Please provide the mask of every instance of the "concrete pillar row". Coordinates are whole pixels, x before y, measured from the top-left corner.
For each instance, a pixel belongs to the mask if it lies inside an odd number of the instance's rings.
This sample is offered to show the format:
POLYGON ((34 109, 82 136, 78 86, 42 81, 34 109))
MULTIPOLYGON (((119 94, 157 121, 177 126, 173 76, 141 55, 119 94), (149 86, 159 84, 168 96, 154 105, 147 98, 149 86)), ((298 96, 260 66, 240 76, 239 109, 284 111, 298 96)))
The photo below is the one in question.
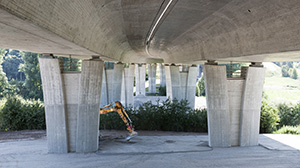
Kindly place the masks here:
POLYGON ((145 81, 146 69, 146 65, 144 64, 135 64, 135 73, 136 89, 136 96, 145 96, 145 81))
POLYGON ((214 147, 246 146, 258 145, 259 126, 260 118, 260 112, 264 79, 265 72, 265 68, 261 67, 243 67, 242 70, 245 75, 244 78, 231 79, 226 77, 226 67, 213 64, 203 66, 207 104, 207 111, 209 142, 209 146, 214 147))
POLYGON ((170 66, 165 66, 166 79, 167 93, 167 97, 171 98, 172 99, 177 98, 175 99, 181 100, 183 99, 188 101, 191 108, 195 108, 195 96, 196 88, 197 70, 197 66, 191 66, 187 67, 187 71, 183 72, 179 70, 179 66, 172 65, 170 66))
POLYGON ((129 67, 125 68, 124 67, 122 85, 121 102, 123 105, 127 107, 131 105, 133 106, 134 104, 134 97, 133 93, 134 83, 135 66, 134 64, 130 64, 129 67))
POLYGON ((147 65, 148 69, 148 75, 149 87, 149 91, 147 92, 152 93, 156 93, 156 71, 157 65, 155 64, 149 64, 147 65))
POLYGON ((39 59, 42 81, 45 107, 47 132, 48 152, 53 153, 82 152, 92 152, 98 150, 98 140, 99 118, 99 111, 101 92, 101 88, 103 69, 103 62, 99 59, 95 58, 91 60, 86 60, 82 61, 82 72, 62 72, 60 69, 60 60, 49 57, 41 57, 39 59))

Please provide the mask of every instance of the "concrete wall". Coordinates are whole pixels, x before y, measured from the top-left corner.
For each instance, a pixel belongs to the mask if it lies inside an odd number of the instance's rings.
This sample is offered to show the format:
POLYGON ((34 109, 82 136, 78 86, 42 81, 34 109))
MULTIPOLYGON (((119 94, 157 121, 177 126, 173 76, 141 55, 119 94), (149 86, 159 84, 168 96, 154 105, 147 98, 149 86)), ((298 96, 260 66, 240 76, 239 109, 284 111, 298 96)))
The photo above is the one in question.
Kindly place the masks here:
POLYGON ((60 68, 60 60, 56 59, 52 59, 51 57, 40 57, 39 59, 41 76, 43 89, 44 101, 45 107, 47 135, 48 151, 50 153, 68 153, 68 140, 67 131, 66 116, 65 101, 64 97, 65 97, 63 89, 63 83, 60 68))
POLYGON ((231 146, 239 146, 240 136, 240 117, 243 92, 244 84, 245 84, 245 80, 241 79, 233 79, 231 80, 227 80, 227 84, 229 103, 229 107, 231 123, 231 146))
POLYGON ((227 88, 226 67, 224 66, 220 66, 204 65, 205 84, 207 105, 208 132, 209 140, 209 146, 214 147, 231 147, 231 126, 230 122, 229 101, 227 92, 227 88))
POLYGON ((74 152, 76 151, 76 147, 77 127, 77 120, 78 102, 78 98, 79 82, 81 74, 80 72, 64 72, 63 74, 62 72, 63 84, 65 99, 65 104, 67 124, 68 142, 68 151, 70 152, 74 152))
POLYGON ((145 97, 145 82, 146 78, 145 80, 146 70, 146 65, 144 64, 138 65, 140 64, 135 64, 135 73, 136 89, 136 96, 140 95, 144 95, 145 97))
POLYGON ((264 79, 265 69, 261 67, 249 67, 245 74, 246 74, 246 78, 240 78, 226 79, 226 70, 225 66, 209 65, 204 65, 204 72, 207 102, 209 135, 209 146, 225 147, 232 146, 249 146, 258 145, 259 126, 260 118, 260 113, 262 94, 264 79))

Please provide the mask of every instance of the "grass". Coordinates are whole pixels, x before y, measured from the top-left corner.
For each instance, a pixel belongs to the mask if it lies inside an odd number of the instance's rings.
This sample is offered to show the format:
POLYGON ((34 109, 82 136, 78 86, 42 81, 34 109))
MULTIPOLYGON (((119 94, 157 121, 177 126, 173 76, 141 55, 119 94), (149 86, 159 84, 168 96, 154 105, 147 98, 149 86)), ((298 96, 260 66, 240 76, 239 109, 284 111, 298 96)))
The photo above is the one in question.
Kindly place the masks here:
POLYGON ((275 75, 277 76, 267 77, 265 78, 264 91, 264 92, 268 98, 273 104, 286 103, 290 103, 295 104, 299 102, 300 102, 300 81, 299 79, 295 80, 290 78, 282 77, 279 75, 275 75))

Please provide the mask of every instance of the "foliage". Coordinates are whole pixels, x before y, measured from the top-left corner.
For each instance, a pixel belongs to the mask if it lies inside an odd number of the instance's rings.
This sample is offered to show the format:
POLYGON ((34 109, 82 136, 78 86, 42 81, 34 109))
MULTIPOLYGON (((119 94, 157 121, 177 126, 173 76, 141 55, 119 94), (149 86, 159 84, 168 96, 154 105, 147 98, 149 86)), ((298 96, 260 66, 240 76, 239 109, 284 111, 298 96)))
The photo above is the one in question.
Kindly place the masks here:
POLYGON ((2 63, 2 56, 0 59, 0 97, 3 97, 7 87, 8 87, 8 81, 6 75, 3 71, 1 63, 2 63))
POLYGON ((2 65, 3 67, 3 71, 5 72, 8 79, 8 81, 13 80, 18 80, 23 81, 25 80, 25 76, 24 73, 19 71, 19 66, 22 66, 24 62, 22 58, 24 54, 21 51, 15 50, 1 49, 4 51, 2 57, 3 55, 3 61, 2 65))
POLYGON ((278 130, 272 133, 281 134, 293 134, 300 135, 300 125, 296 126, 284 126, 278 130))
POLYGON ((280 122, 280 126, 288 125, 291 126, 295 126, 300 124, 300 103, 298 103, 298 104, 292 107, 287 106, 289 105, 283 104, 279 104, 278 107, 279 112, 278 113, 280 117, 281 121, 280 122))
POLYGON ((298 79, 298 76, 297 71, 294 67, 291 74, 291 78, 294 79, 298 79))
POLYGON ((289 67, 286 65, 282 66, 282 70, 281 68, 282 73, 282 77, 290 77, 289 71, 289 67))
POLYGON ((161 96, 166 96, 166 86, 161 86, 159 87, 159 91, 158 95, 161 96))
MULTIPOLYGON (((64 66, 64 70, 67 71, 80 71, 81 69, 81 61, 80 59, 70 58, 62 57, 58 57, 58 58, 63 60, 64 66)), ((108 64, 110 64, 111 66, 111 63, 106 63, 105 62, 105 67, 108 64)), ((113 64, 112 63, 112 68, 113 68, 113 64)))
POLYGON ((267 103, 267 99, 263 99, 261 109, 260 127, 260 133, 271 133, 277 129, 278 122, 280 121, 278 113, 276 108, 267 103))
POLYGON ((0 129, 5 130, 15 130, 36 129, 45 129, 46 125, 45 124, 45 117, 44 106, 40 101, 32 100, 25 100, 22 98, 18 96, 7 96, 4 104, 2 107, 0 112, 1 116, 1 122, 0 129))
POLYGON ((197 97, 204 96, 205 96, 205 84, 204 77, 203 75, 200 79, 200 80, 197 81, 196 88, 196 95, 197 97))
POLYGON ((25 73, 26 77, 25 83, 24 86, 26 90, 26 92, 23 96, 25 97, 23 98, 30 98, 43 100, 42 84, 41 81, 40 70, 39 66, 38 59, 40 55, 35 53, 26 52, 23 58, 24 60, 24 66, 22 70, 25 73))
MULTIPOLYGON (((179 101, 175 99, 173 100, 168 99, 162 102, 158 101, 155 105, 150 102, 147 102, 140 106, 139 108, 135 109, 131 107, 126 109, 126 111, 132 120, 136 130, 150 130, 173 131, 198 131, 207 132, 207 115, 205 109, 199 110, 194 110, 189 107, 187 101, 183 100, 179 101)), ((101 115, 100 120, 100 129, 125 129, 125 125, 117 114, 118 113, 108 113, 110 114, 101 115)))

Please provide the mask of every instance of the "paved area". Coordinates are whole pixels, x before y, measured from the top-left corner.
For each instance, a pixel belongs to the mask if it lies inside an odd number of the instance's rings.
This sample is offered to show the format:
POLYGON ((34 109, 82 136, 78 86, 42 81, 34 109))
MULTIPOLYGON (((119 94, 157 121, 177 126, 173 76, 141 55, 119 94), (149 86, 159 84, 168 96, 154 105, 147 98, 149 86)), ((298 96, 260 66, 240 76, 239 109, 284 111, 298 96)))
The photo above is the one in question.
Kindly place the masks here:
POLYGON ((283 135, 286 142, 280 142, 275 139, 281 135, 260 135, 260 145, 253 147, 212 148, 207 146, 208 135, 189 135, 187 136, 139 136, 129 142, 124 142, 121 138, 104 139, 100 141, 100 148, 98 152, 81 154, 74 153, 66 154, 47 154, 47 148, 46 137, 39 139, 15 140, 11 141, 5 140, 0 141, 0 168, 18 167, 25 168, 67 168, 65 167, 80 168, 86 167, 95 168, 93 167, 109 168, 113 167, 120 168, 150 168, 187 167, 191 168, 196 167, 226 167, 230 168, 235 167, 243 168, 245 167, 268 168, 291 168, 300 167, 300 151, 294 145, 284 144, 289 141, 294 141, 300 144, 300 136, 289 136, 287 140, 287 136, 283 135))

